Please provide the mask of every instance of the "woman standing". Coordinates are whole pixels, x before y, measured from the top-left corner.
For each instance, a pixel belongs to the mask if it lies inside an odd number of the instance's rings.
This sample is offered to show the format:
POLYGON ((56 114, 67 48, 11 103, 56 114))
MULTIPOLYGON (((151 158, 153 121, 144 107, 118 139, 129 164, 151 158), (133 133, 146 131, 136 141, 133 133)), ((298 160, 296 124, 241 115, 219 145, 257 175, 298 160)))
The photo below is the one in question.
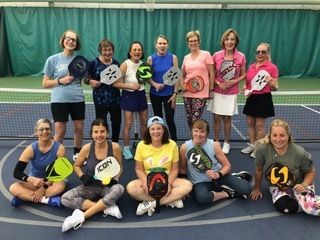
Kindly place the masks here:
POLYGON ((201 117, 207 101, 207 98, 213 98, 214 74, 214 69, 212 57, 211 57, 209 52, 200 49, 200 44, 201 40, 199 31, 192 31, 186 34, 186 42, 190 50, 189 54, 185 56, 182 65, 182 77, 180 81, 181 89, 183 93, 184 106, 186 111, 187 121, 189 128, 191 129, 193 122, 201 117), (187 86, 187 82, 194 78, 202 78, 204 82, 204 86, 203 89, 195 93, 188 91, 187 86))
POLYGON ((100 82, 100 73, 108 67, 113 64, 119 67, 120 65, 118 61, 113 58, 114 50, 114 44, 108 39, 102 39, 99 44, 98 49, 100 56, 90 61, 89 76, 85 79, 85 83, 90 85, 93 89, 93 99, 95 108, 96 118, 101 118, 107 120, 107 115, 109 112, 111 122, 112 134, 112 138, 111 138, 113 142, 118 142, 120 133, 121 121, 120 96, 120 90, 116 88, 111 85, 104 84, 100 82))
POLYGON ((179 164, 178 146, 174 141, 169 139, 169 133, 162 118, 156 116, 148 119, 148 127, 144 134, 143 139, 138 145, 136 150, 135 159, 136 160, 135 171, 138 179, 129 182, 126 188, 129 195, 135 199, 143 202, 138 205, 136 213, 138 215, 142 215, 147 212, 150 217, 156 209, 156 200, 148 194, 147 179, 147 175, 154 169, 164 169, 168 176, 168 190, 166 195, 160 199, 160 205, 165 205, 178 208, 183 208, 183 203, 182 198, 186 196, 192 189, 192 184, 187 180, 178 178, 179 164))
POLYGON ((268 74, 265 79, 267 85, 262 89, 258 91, 256 90, 251 93, 252 94, 247 95, 247 99, 244 107, 243 112, 246 116, 246 122, 247 122, 250 145, 240 151, 243 153, 248 154, 253 153, 249 156, 255 158, 255 142, 265 136, 265 122, 267 118, 275 116, 273 103, 272 98, 271 91, 276 91, 278 88, 278 68, 271 62, 270 47, 268 43, 262 43, 258 45, 256 51, 256 62, 249 66, 246 77, 246 81, 243 87, 243 91, 250 90, 252 89, 251 81, 261 70, 265 70, 268 74))
POLYGON ((316 171, 313 165, 312 156, 301 147, 294 143, 290 129, 287 123, 281 120, 274 120, 270 126, 268 135, 259 141, 256 151, 255 185, 250 197, 254 200, 262 199, 261 186, 263 175, 265 175, 269 185, 269 190, 272 196, 273 203, 277 210, 283 213, 295 213, 303 211, 308 214, 316 216, 320 216, 320 202, 316 199, 314 182, 316 171))
POLYGON ((91 125, 91 133, 93 141, 84 145, 74 165, 74 170, 75 172, 83 183, 67 192, 62 196, 61 201, 64 206, 74 209, 72 215, 66 218, 62 226, 62 232, 65 232, 72 228, 77 229, 81 226, 86 219, 99 212, 104 212, 104 216, 110 215, 116 217, 117 219, 121 219, 122 215, 116 203, 116 202, 122 195, 124 191, 124 187, 118 183, 120 177, 122 172, 122 158, 120 145, 118 143, 107 141, 108 133, 108 127, 107 122, 103 119, 95 119, 91 125), (109 156, 114 157, 120 166, 120 171, 116 176, 111 179, 110 183, 105 184, 101 181, 94 178, 95 170, 96 165, 109 156), (82 168, 85 161, 87 162, 86 172, 84 173, 82 168))
POLYGON ((44 88, 52 88, 51 95, 51 111, 53 116, 55 128, 54 140, 62 143, 66 132, 66 127, 69 115, 70 115, 74 126, 74 151, 73 160, 75 160, 82 146, 83 138, 83 128, 85 116, 85 102, 81 82, 82 79, 71 76, 68 70, 68 66, 74 58, 74 51, 79 51, 81 48, 81 43, 78 34, 72 30, 66 30, 61 37, 59 43, 63 50, 62 52, 49 57, 46 62, 44 68, 44 75, 42 83, 44 88))
POLYGON ((47 181, 46 178, 46 167, 55 161, 58 157, 64 157, 66 153, 65 147, 57 141, 52 140, 51 136, 52 130, 52 126, 50 120, 41 118, 37 121, 34 130, 39 140, 30 145, 24 150, 19 159, 14 170, 14 177, 21 180, 11 185, 9 190, 14 196, 11 203, 12 206, 17 206, 26 202, 43 203, 53 206, 62 207, 59 194, 63 192, 66 186, 66 182, 64 181, 57 182, 47 181), (24 173, 29 161, 31 165, 29 175, 24 173))
POLYGON ((231 118, 234 114, 238 114, 238 109, 237 98, 239 91, 239 82, 245 79, 246 73, 246 60, 245 55, 236 49, 240 41, 238 33, 232 29, 228 29, 223 34, 220 41, 220 44, 223 50, 214 53, 212 57, 214 62, 215 72, 214 99, 209 100, 207 110, 208 110, 214 113, 214 138, 218 143, 221 129, 221 121, 223 121, 224 127, 224 141, 222 150, 225 154, 229 154, 230 148, 231 118))
POLYGON ((173 66, 178 67, 178 60, 175 54, 167 52, 169 46, 169 42, 166 36, 161 35, 156 38, 155 45, 157 52, 148 57, 147 63, 152 64, 153 72, 153 77, 149 82, 151 86, 150 89, 150 99, 153 109, 154 115, 163 118, 162 105, 163 105, 165 113, 166 120, 169 130, 171 139, 176 142, 177 140, 177 136, 176 127, 174 119, 174 115, 176 106, 176 99, 178 92, 178 82, 173 86, 168 86, 163 84, 163 75, 173 66))
POLYGON ((123 155, 126 160, 133 159, 129 144, 130 144, 130 133, 133 121, 133 116, 135 112, 138 112, 140 121, 140 136, 142 136, 145 131, 147 127, 148 108, 146 95, 145 88, 145 84, 139 84, 136 75, 138 68, 143 61, 140 60, 144 58, 143 47, 140 42, 135 41, 130 44, 130 47, 127 55, 128 59, 121 64, 120 69, 122 73, 122 77, 113 84, 113 86, 122 89, 122 95, 120 103, 120 106, 123 111, 124 117, 123 141, 124 145, 123 150, 123 155))

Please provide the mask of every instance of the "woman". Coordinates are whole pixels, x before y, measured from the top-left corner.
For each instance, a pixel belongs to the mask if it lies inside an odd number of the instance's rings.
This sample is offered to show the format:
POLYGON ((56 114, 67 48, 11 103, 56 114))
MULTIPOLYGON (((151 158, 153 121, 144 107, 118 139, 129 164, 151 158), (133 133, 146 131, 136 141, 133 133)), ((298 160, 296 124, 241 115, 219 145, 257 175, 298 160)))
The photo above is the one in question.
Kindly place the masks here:
POLYGON ((230 174, 231 165, 227 158, 221 149, 219 143, 207 138, 209 133, 209 125, 207 121, 202 119, 198 119, 194 123, 191 130, 192 139, 187 141, 180 146, 180 176, 187 177, 192 182, 195 195, 197 201, 202 204, 212 203, 225 198, 235 198, 246 199, 249 195, 251 191, 251 187, 249 181, 251 180, 251 176, 248 172, 244 171, 237 173, 230 174), (195 166, 196 160, 200 158, 204 159, 204 155, 212 164, 210 169, 203 171, 199 171, 200 167, 195 166), (196 147, 200 147, 202 154, 197 149, 195 152, 196 147))
POLYGON ((320 216, 320 203, 316 199, 314 182, 316 171, 313 165, 313 161, 310 153, 306 152, 303 148, 294 143, 289 126, 286 122, 276 119, 271 123, 268 135, 263 139, 259 141, 256 151, 255 184, 251 196, 252 200, 257 200, 262 197, 261 186, 262 178, 264 173, 269 184, 269 190, 272 196, 272 200, 275 207, 282 213, 296 213, 302 211, 311 215, 320 216), (279 164, 277 167, 273 164, 279 164))
POLYGON ((21 181, 12 184, 9 190, 14 197, 11 203, 12 206, 17 206, 26 202, 43 203, 53 206, 61 207, 60 196, 59 196, 64 190, 66 186, 66 181, 54 182, 46 180, 46 167, 55 161, 58 157, 64 157, 66 153, 65 147, 57 141, 52 140, 51 136, 52 126, 50 120, 42 118, 38 120, 35 126, 35 133, 38 137, 38 140, 27 147, 22 153, 18 161, 14 170, 14 177, 21 181), (29 175, 25 174, 24 172, 29 162, 31 163, 29 175))
POLYGON ((93 99, 95 108, 96 118, 106 119, 109 112, 110 116, 112 131, 112 138, 111 138, 113 142, 118 142, 119 140, 121 121, 120 96, 120 90, 110 85, 100 83, 100 73, 108 67, 113 64, 119 67, 120 65, 117 60, 113 59, 114 49, 114 44, 108 39, 102 39, 99 44, 98 49, 100 56, 90 61, 90 66, 88 71, 89 75, 85 80, 85 83, 90 85, 93 89, 93 99))
POLYGON ((172 207, 183 208, 183 203, 182 199, 192 190, 192 184, 187 180, 178 178, 178 168, 179 162, 178 149, 177 145, 173 140, 169 139, 169 134, 162 118, 156 116, 148 119, 148 127, 143 137, 143 141, 139 142, 136 150, 135 159, 136 160, 135 169, 138 179, 129 182, 126 188, 129 195, 135 199, 143 202, 138 205, 136 213, 138 215, 142 215, 147 212, 150 217, 155 210, 156 206, 156 200, 148 194, 147 179, 147 175, 155 168, 163 168, 168 175, 168 190, 166 195, 160 199, 160 205, 166 205, 172 207))
POLYGON ((169 46, 169 42, 167 37, 163 35, 159 35, 155 41, 155 45, 157 52, 148 57, 147 63, 152 64, 153 72, 153 77, 149 82, 151 86, 150 89, 150 99, 152 106, 154 114, 155 115, 163 118, 162 105, 163 105, 165 113, 166 120, 169 130, 171 139, 176 142, 177 140, 177 136, 176 127, 174 119, 175 110, 176 106, 176 99, 178 92, 178 82, 173 86, 163 85, 163 75, 173 66, 178 67, 178 60, 175 54, 167 52, 169 46))
POLYGON ((223 121, 224 127, 224 141, 222 151, 226 154, 228 154, 230 150, 231 117, 238 113, 237 97, 239 92, 239 82, 245 79, 246 73, 246 60, 245 55, 237 50, 237 47, 240 41, 238 33, 232 29, 228 29, 223 34, 221 38, 220 43, 222 50, 213 54, 212 58, 214 63, 215 71, 214 99, 209 100, 207 110, 208 110, 214 113, 214 139, 219 142, 219 138, 221 129, 221 121, 223 121))
POLYGON ((86 219, 103 210, 105 216, 110 215, 116 217, 117 219, 121 219, 122 215, 116 203, 116 202, 122 195, 124 191, 124 187, 117 183, 122 172, 122 158, 120 145, 118 143, 107 141, 108 133, 108 127, 105 119, 95 119, 91 125, 91 133, 93 140, 92 142, 88 143, 82 148, 76 161, 74 164, 74 170, 75 172, 83 183, 67 192, 62 196, 61 201, 64 206, 74 209, 72 215, 66 218, 62 226, 62 232, 65 232, 72 228, 77 229, 81 226, 86 219), (109 184, 106 184, 101 181, 94 178, 95 168, 98 163, 109 156, 114 157, 118 162, 120 166, 120 171, 116 176, 112 178, 109 184), (82 168, 85 161, 87 161, 87 166, 85 174, 82 168))
POLYGON ((247 122, 250 145, 247 147, 241 150, 242 153, 249 154, 251 153, 251 157, 255 158, 255 142, 265 136, 265 122, 267 118, 275 116, 273 103, 272 98, 271 91, 276 91, 278 88, 278 70, 276 66, 271 62, 270 49, 270 45, 266 43, 262 43, 257 46, 256 52, 256 62, 249 66, 246 77, 246 81, 242 88, 244 92, 252 89, 251 81, 261 70, 265 70, 270 75, 265 78, 267 84, 262 90, 258 91, 254 90, 251 94, 247 95, 247 99, 244 107, 243 112, 246 116, 246 122, 247 122))
POLYGON ((133 121, 133 116, 135 112, 138 112, 140 121, 140 136, 142 136, 145 131, 147 127, 148 108, 146 95, 145 88, 145 84, 139 84, 136 75, 138 68, 143 61, 140 60, 144 58, 143 47, 140 42, 135 41, 130 44, 130 47, 127 55, 128 59, 121 64, 120 69, 122 73, 122 77, 113 84, 113 86, 122 89, 122 96, 120 102, 120 106, 123 111, 124 117, 123 141, 124 145, 123 150, 123 155, 126 160, 134 159, 129 146, 130 142, 130 133, 133 121))
POLYGON ((69 115, 70 115, 74 126, 74 151, 73 160, 75 160, 82 146, 83 138, 83 127, 85 116, 85 102, 82 88, 81 87, 81 79, 71 76, 68 70, 68 66, 74 58, 74 51, 79 51, 81 48, 81 43, 78 34, 72 30, 66 30, 61 37, 59 43, 63 50, 62 52, 49 57, 46 62, 44 68, 44 75, 42 85, 45 88, 52 88, 51 95, 51 111, 53 116, 55 129, 54 140, 62 143, 66 132, 66 127, 69 115))
POLYGON ((186 34, 186 42, 190 50, 189 54, 185 56, 182 65, 182 77, 180 81, 181 89, 183 93, 184 106, 186 111, 187 121, 189 128, 191 129, 193 122, 201 117, 206 104, 207 98, 213 98, 214 74, 214 69, 212 57, 211 57, 209 52, 200 49, 200 31, 192 31, 186 34), (189 79, 195 78, 196 77, 201 77, 204 81, 204 86, 202 90, 194 93, 187 90, 187 83, 189 79))

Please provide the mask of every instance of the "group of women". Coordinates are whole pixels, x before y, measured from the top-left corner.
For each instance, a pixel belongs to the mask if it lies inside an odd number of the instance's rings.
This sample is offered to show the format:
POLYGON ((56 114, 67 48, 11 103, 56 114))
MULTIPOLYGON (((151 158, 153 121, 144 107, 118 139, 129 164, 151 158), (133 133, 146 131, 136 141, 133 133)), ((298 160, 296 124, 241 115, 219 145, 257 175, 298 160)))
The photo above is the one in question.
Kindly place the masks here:
POLYGON ((162 81, 162 76, 171 66, 179 66, 176 55, 167 52, 169 40, 161 34, 156 40, 155 45, 157 52, 149 57, 147 62, 153 66, 154 72, 153 78, 149 80, 151 87, 149 96, 156 116, 148 119, 145 85, 137 83, 136 72, 144 57, 143 47, 140 42, 132 42, 128 52, 128 59, 120 65, 113 57, 114 45, 110 40, 103 39, 98 46, 99 56, 90 62, 89 74, 84 81, 93 88, 96 118, 91 125, 91 133, 92 141, 82 146, 84 112, 85 106, 79 78, 72 76, 68 73, 68 65, 74 57, 73 52, 81 48, 79 36, 72 30, 67 30, 59 40, 64 52, 49 57, 44 68, 43 86, 52 88, 52 102, 51 106, 55 127, 54 140, 51 139, 52 125, 48 119, 40 119, 34 128, 39 139, 24 150, 14 170, 14 176, 21 181, 10 185, 10 191, 14 196, 11 205, 16 206, 28 201, 46 203, 53 206, 66 206, 75 210, 72 215, 66 218, 62 227, 63 232, 80 227, 87 218, 99 212, 121 219, 122 215, 116 202, 123 194, 125 189, 118 181, 123 170, 122 155, 127 159, 135 158, 135 171, 137 178, 127 183, 126 190, 131 197, 142 202, 137 206, 136 215, 148 213, 150 217, 159 205, 180 208, 184 207, 183 201, 193 188, 198 203, 211 203, 225 198, 256 199, 262 198, 261 183, 263 174, 269 172, 273 163, 281 163, 295 175, 294 184, 286 187, 276 185, 274 179, 267 178, 274 205, 280 212, 289 213, 302 211, 315 215, 320 215, 319 205, 314 190, 315 168, 310 154, 294 143, 288 125, 280 120, 273 121, 266 138, 264 127, 266 117, 275 116, 270 92, 278 89, 278 71, 275 65, 271 63, 269 45, 264 43, 258 45, 256 52, 256 62, 249 67, 247 73, 245 56, 236 49, 239 42, 239 36, 235 30, 229 29, 222 35, 221 42, 222 50, 210 56, 209 52, 200 50, 200 32, 191 30, 185 38, 191 53, 184 57, 182 65, 182 79, 173 86, 165 86, 162 81), (251 176, 246 170, 236 174, 231 174, 231 165, 226 156, 230 149, 231 116, 237 113, 238 83, 246 79, 243 90, 251 90, 251 81, 260 70, 268 71, 267 86, 260 91, 250 91, 243 111, 247 116, 250 144, 242 153, 254 153, 256 157, 255 183, 253 191, 250 184, 251 176), (45 179, 45 167, 58 157, 65 156, 65 149, 62 145, 69 113, 74 123, 74 171, 81 180, 82 184, 64 193, 60 200, 60 195, 65 191, 66 181, 55 183, 45 179), (173 120, 179 84, 181 88, 191 137, 178 148, 176 128, 173 120), (158 201, 148 193, 147 175, 156 169, 164 171, 168 175, 167 193, 158 201), (94 178, 94 170, 96 165, 108 156, 114 156, 122 169, 108 184, 94 178), (141 141, 139 142, 134 157, 129 147, 129 135, 135 111, 139 114, 141 141), (100 84, 100 73, 111 64, 119 65, 123 76, 111 85, 100 84), (208 139, 209 123, 200 117, 209 98, 208 109, 214 113, 214 139, 208 139), (205 83, 203 89, 195 93, 188 91, 187 82, 194 77, 201 77, 205 83), (123 139, 124 143, 123 154, 118 143, 122 109, 124 114, 123 139), (195 164, 204 156, 211 163, 209 168, 201 172, 195 164), (225 139, 222 149, 218 143, 222 120, 224 124, 225 139), (109 112, 111 116, 112 141, 108 140, 109 131, 106 116, 109 112), (32 164, 29 175, 24 172, 29 161, 32 164), (167 128, 162 116, 162 105, 164 105, 167 128), (202 149, 198 156, 194 149, 202 149), (122 89, 122 97, 118 89, 122 89), (86 163, 88 168, 82 169, 86 163))

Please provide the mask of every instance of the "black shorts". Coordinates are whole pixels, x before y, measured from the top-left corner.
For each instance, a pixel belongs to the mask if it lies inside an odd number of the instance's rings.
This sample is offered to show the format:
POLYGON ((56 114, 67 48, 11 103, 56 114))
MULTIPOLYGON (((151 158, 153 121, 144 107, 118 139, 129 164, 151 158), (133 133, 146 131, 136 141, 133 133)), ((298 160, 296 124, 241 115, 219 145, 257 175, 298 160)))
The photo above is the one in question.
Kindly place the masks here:
POLYGON ((85 102, 78 102, 74 103, 51 103, 51 111, 53 116, 54 122, 68 122, 69 113, 70 115, 72 120, 84 120, 85 118, 85 102))
POLYGON ((275 116, 274 107, 271 93, 268 93, 264 94, 254 94, 249 97, 246 101, 243 111, 244 114, 252 117, 261 118, 266 118, 275 116))

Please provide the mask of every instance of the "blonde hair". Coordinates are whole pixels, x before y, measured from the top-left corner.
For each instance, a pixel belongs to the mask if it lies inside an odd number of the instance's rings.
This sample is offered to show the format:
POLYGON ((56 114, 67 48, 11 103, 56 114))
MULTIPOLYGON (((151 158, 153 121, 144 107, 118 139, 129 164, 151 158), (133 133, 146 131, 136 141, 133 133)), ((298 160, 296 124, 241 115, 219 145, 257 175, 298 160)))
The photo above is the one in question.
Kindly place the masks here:
POLYGON ((197 37, 199 42, 201 41, 200 36, 200 31, 198 30, 194 30, 196 31, 191 31, 187 33, 186 37, 186 41, 188 44, 189 39, 195 36, 197 37))
POLYGON ((271 55, 270 48, 270 44, 266 43, 261 43, 257 46, 263 46, 267 47, 267 51, 269 52, 268 59, 271 63, 271 55))
POLYGON ((289 137, 288 140, 289 143, 294 141, 293 137, 292 136, 290 128, 287 122, 284 121, 279 119, 276 119, 272 121, 269 127, 269 131, 268 133, 264 138, 260 139, 257 143, 259 144, 266 143, 270 143, 271 139, 271 134, 273 126, 274 127, 281 127, 285 130, 289 137))

